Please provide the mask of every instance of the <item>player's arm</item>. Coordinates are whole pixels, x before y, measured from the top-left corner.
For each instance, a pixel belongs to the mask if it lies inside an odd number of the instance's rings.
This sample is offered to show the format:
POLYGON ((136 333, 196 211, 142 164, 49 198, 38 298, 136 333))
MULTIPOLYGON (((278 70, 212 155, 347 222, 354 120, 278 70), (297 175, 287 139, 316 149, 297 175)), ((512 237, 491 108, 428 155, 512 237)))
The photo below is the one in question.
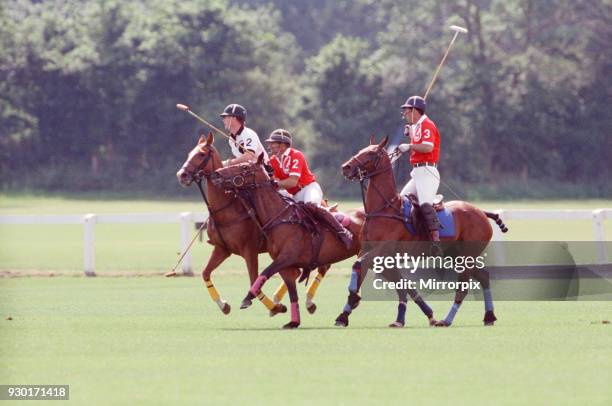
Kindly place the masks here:
POLYGON ((229 159, 224 162, 224 166, 236 165, 242 163, 246 162, 250 162, 252 163, 256 162, 257 158, 254 151, 248 150, 246 150, 251 152, 249 152, 247 152, 243 153, 240 157, 229 159))
POLYGON ((300 177, 295 175, 291 175, 287 178, 282 180, 278 180, 277 182, 280 188, 287 189, 292 188, 298 185, 299 178, 300 177))
POLYGON ((428 125, 424 124, 421 129, 422 133, 420 140, 416 143, 412 142, 409 144, 400 144, 397 148, 403 153, 412 150, 421 153, 427 153, 431 152, 434 148, 435 137, 436 135, 435 129, 428 125))

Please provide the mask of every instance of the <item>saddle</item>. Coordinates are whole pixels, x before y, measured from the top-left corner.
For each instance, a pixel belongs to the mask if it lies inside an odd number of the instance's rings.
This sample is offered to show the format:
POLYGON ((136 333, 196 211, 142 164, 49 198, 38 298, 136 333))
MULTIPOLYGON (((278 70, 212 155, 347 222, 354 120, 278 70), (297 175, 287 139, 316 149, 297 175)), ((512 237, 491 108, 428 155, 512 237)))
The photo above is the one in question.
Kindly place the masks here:
MULTIPOLYGON (((404 225, 411 234, 416 235, 425 239, 429 239, 429 231, 421 210, 417 197, 413 195, 401 196, 402 204, 402 214, 404 218, 404 225)), ((440 225, 439 233, 441 237, 453 237, 455 234, 455 222, 452 212, 444 204, 442 195, 437 195, 434 200, 433 206, 436 211, 440 225)))
MULTIPOLYGON (((440 211, 444 210, 444 200, 443 202, 444 196, 441 194, 437 194, 434 198, 432 206, 436 211, 440 211)), ((416 208, 420 206, 418 199, 418 197, 410 193, 407 197, 410 202, 412 206, 416 208)))

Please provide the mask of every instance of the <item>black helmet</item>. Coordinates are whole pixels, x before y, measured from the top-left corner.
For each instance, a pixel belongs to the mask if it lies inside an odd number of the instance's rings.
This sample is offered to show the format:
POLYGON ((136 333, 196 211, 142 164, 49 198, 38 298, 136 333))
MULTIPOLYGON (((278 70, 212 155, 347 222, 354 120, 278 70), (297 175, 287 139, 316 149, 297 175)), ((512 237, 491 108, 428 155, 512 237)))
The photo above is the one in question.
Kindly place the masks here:
POLYGON ((220 116, 223 117, 227 116, 231 116, 239 118, 240 120, 244 122, 245 121, 247 116, 247 112, 245 108, 241 105, 237 104, 231 104, 227 106, 226 106, 223 112, 220 116))
POLYGON ((268 142, 275 142, 284 143, 288 145, 289 146, 291 146, 292 142, 292 137, 290 133, 286 130, 282 129, 275 129, 265 141, 268 142))
POLYGON ((419 96, 410 96, 406 101, 401 107, 402 109, 409 108, 414 108, 418 110, 423 114, 425 112, 426 108, 426 103, 425 99, 419 96))

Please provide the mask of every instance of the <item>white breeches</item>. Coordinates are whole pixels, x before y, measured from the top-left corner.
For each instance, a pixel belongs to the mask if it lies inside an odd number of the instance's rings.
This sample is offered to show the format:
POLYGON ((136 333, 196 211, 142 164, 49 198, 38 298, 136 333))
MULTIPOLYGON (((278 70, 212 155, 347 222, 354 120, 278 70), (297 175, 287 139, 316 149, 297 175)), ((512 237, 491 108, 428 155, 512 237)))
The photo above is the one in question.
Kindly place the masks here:
POLYGON ((323 193, 321 188, 318 182, 313 182, 306 186, 293 196, 294 199, 299 202, 310 202, 319 205, 321 204, 323 197, 323 193))
POLYGON ((403 187, 400 194, 405 195, 412 194, 417 196, 420 204, 426 203, 433 204, 434 197, 436 196, 440 181, 440 176, 437 168, 432 166, 422 166, 413 168, 410 174, 412 179, 403 187))

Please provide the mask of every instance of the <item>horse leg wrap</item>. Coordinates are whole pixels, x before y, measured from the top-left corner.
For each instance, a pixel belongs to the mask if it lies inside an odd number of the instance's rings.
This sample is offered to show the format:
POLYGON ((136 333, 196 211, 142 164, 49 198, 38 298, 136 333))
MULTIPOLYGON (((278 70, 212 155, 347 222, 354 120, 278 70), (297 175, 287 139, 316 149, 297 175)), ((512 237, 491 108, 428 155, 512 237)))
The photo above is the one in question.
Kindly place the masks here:
POLYGON ((215 301, 221 310, 224 310, 226 304, 220 297, 220 295, 213 284, 212 281, 208 280, 210 281, 205 281, 205 284, 209 294, 212 300, 215 301))
POLYGON ((273 310, 275 307, 275 303, 267 297, 264 293, 260 291, 260 292, 257 296, 257 297, 264 305, 269 310, 273 310))
POLYGON ((210 296, 213 301, 217 302, 220 300, 220 296, 218 292, 212 282, 212 281, 208 280, 210 281, 205 281, 205 284, 207 289, 210 296))
POLYGON ((454 302, 448 314, 444 320, 448 325, 451 325, 453 321, 455 316, 461 305, 461 302, 454 302))
POLYGON ((396 320, 398 323, 405 324, 405 317, 407 305, 406 302, 404 302, 400 301, 398 305, 397 316, 396 320))
POLYGON ((431 308, 424 300, 419 294, 418 291, 412 289, 408 291, 408 292, 411 298, 414 302, 420 309, 423 313, 425 315, 430 319, 433 317, 433 311, 431 308))
POLYGON ((275 292, 273 297, 274 303, 280 303, 287 292, 288 289, 286 284, 282 281, 281 283, 275 292))
POLYGON ((361 299, 361 298, 358 294, 354 292, 350 292, 348 299, 348 303, 347 303, 350 307, 351 310, 353 310, 358 306, 361 299))
POLYGON ((256 297, 259 292, 260 291, 262 286, 268 278, 267 277, 267 276, 262 274, 256 279, 251 288, 248 292, 254 296, 252 297, 256 297))
POLYGON ((307 303, 311 303, 322 279, 325 276, 320 273, 319 272, 307 290, 307 303))
POLYGON ((300 323, 299 304, 298 302, 291 302, 291 321, 299 324, 300 323))
POLYGON ((483 291, 484 300, 485 306, 485 311, 489 312, 490 311, 492 312, 494 309, 492 298, 492 296, 490 288, 485 288, 483 291))

